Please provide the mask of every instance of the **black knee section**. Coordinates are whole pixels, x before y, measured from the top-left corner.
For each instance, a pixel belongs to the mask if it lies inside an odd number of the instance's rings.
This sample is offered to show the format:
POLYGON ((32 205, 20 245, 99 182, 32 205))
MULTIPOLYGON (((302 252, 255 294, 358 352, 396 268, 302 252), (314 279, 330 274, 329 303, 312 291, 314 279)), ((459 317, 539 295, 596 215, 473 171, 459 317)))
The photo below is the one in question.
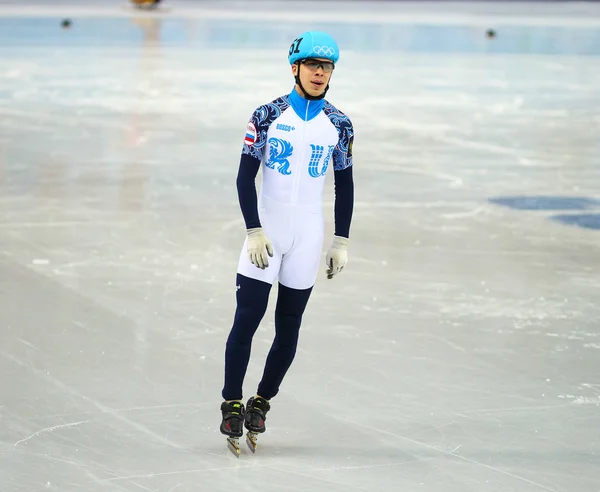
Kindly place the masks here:
POLYGON ((238 274, 236 278, 237 293, 236 291, 237 306, 235 313, 233 326, 229 337, 230 341, 234 341, 240 343, 249 343, 254 335, 267 309, 268 301, 271 285, 267 283, 246 277, 242 275, 238 274))
POLYGON ((289 288, 280 284, 275 314, 275 320, 277 336, 277 341, 279 345, 296 345, 303 314, 311 294, 312 288, 301 290, 289 288))
POLYGON ((276 312, 286 316, 290 316, 301 317, 304 312, 312 291, 312 287, 302 290, 289 288, 279 283, 279 290, 276 308, 276 312))

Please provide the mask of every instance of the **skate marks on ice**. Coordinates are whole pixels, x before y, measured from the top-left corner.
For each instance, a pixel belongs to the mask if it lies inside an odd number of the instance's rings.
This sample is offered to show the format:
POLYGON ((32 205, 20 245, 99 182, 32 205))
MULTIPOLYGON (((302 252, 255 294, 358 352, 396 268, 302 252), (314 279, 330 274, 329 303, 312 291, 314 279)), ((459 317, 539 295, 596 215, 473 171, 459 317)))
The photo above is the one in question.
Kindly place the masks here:
POLYGON ((45 428, 35 432, 29 436, 25 438, 21 439, 14 444, 15 447, 22 443, 29 441, 29 440, 46 432, 52 432, 56 430, 61 429, 72 427, 88 423, 89 419, 84 421, 74 422, 73 423, 61 424, 50 427, 45 428))
MULTIPOLYGON (((172 429, 163 418, 151 419, 152 425, 145 425, 139 417, 123 417, 106 405, 79 392, 68 385, 39 371, 34 374, 65 396, 65 400, 82 401, 99 409, 93 419, 50 427, 34 433, 16 442, 11 451, 1 446, 0 453, 4 458, 5 466, 9 467, 16 484, 30 487, 7 490, 41 490, 54 487, 61 491, 80 490, 73 488, 74 484, 91 491, 113 490, 128 491, 137 490, 137 486, 146 490, 155 490, 154 482, 168 483, 170 488, 175 486, 183 490, 197 490, 198 482, 208 475, 228 473, 232 470, 219 453, 211 453, 205 446, 199 447, 178 438, 169 438, 172 429), (49 476, 49 481, 43 484, 39 481, 42 476, 49 476), (184 480, 189 480, 187 489, 184 480), (173 457, 165 461, 165 456, 173 457), (44 472, 51 471, 51 476, 44 472)), ((16 431, 31 426, 32 422, 4 410, 4 421, 8 423, 8 429, 16 431)), ((0 357, 28 370, 33 370, 23 361, 0 352, 0 357)), ((45 421, 47 417, 39 416, 35 421, 45 421)))
POLYGON ((357 422, 349 419, 343 419, 346 423, 352 426, 365 429, 374 432, 387 435, 394 438, 411 443, 419 447, 423 447, 446 456, 456 458, 464 461, 479 467, 483 467, 495 472, 499 473, 551 492, 559 492, 557 489, 548 487, 544 485, 523 477, 482 462, 471 459, 456 453, 463 445, 460 445, 449 451, 441 449, 407 437, 367 425, 361 422, 357 422))
MULTIPOLYGON (((192 448, 177 443, 153 431, 148 427, 115 411, 108 406, 83 394, 68 385, 46 373, 29 366, 23 361, 17 358, 12 355, 0 350, 0 356, 23 368, 25 368, 32 372, 37 377, 41 378, 63 392, 64 392, 97 408, 101 413, 121 422, 150 438, 151 440, 175 449, 192 450, 192 448)), ((64 428, 68 428, 83 424, 89 424, 91 420, 78 422, 69 424, 58 425, 36 432, 27 438, 19 440, 15 445, 27 441, 31 438, 45 431, 49 431, 64 428)), ((220 456, 216 453, 211 453, 207 451, 201 451, 205 454, 216 456, 220 456)), ((195 448, 195 452, 200 451, 195 448)))
MULTIPOLYGON (((399 431, 387 430, 391 421, 387 412, 390 403, 382 404, 385 415, 380 419, 356 419, 336 411, 331 406, 316 402, 315 407, 323 409, 323 413, 346 429, 350 429, 354 443, 362 443, 369 452, 362 461, 373 459, 375 464, 340 464, 331 468, 311 467, 313 473, 358 470, 365 472, 371 468, 402 468, 395 478, 411 476, 410 469, 418 468, 425 472, 419 483, 430 487, 445 475, 459 480, 443 490, 464 490, 465 484, 478 484, 482 488, 472 490, 514 490, 567 492, 579 473, 587 474, 589 478, 581 480, 581 490, 595 491, 599 481, 588 474, 598 467, 594 449, 594 440, 581 442, 585 446, 564 444, 563 462, 550 473, 545 470, 547 461, 556 459, 552 444, 553 440, 546 430, 551 430, 568 405, 554 405, 548 408, 539 406, 529 407, 475 410, 470 415, 442 415, 436 418, 413 420, 403 417, 396 419, 394 427, 399 431), (522 436, 506 435, 507 429, 522 421, 530 422, 528 431, 522 436), (547 416, 547 425, 536 425, 542 415, 547 416), (536 435, 539 447, 530 440, 529 434, 536 435), (505 434, 502 440, 495 436, 505 434), (401 455, 406 458, 395 462, 401 455), (424 424, 429 419, 433 424, 424 424)), ((568 415, 584 424, 593 420, 593 412, 581 412, 571 405, 568 415)), ((358 450, 351 445, 339 449, 340 456, 352 455, 358 450)), ((407 414, 415 413, 411 401, 398 407, 407 409, 407 414)), ((378 405, 374 404, 371 409, 372 415, 378 415, 378 405)), ((430 415, 425 407, 420 415, 430 415)), ((379 485, 388 485, 384 479, 379 485)), ((573 442, 580 442, 575 435, 573 442)))

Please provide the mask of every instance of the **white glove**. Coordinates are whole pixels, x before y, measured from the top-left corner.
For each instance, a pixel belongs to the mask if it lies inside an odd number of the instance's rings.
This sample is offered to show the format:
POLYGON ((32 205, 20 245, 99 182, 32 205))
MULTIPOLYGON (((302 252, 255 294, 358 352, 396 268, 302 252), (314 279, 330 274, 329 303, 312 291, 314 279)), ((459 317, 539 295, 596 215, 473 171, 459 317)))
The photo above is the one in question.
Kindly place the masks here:
POLYGON ((333 244, 332 245, 327 253, 326 258, 327 269, 326 273, 328 279, 332 279, 337 274, 343 270, 346 265, 348 260, 347 247, 349 240, 346 238, 338 236, 334 236, 333 244))
POLYGON ((250 261, 257 267, 263 269, 267 268, 269 264, 268 262, 267 253, 271 257, 273 257, 273 248, 271 243, 263 231, 261 227, 256 228, 247 229, 247 234, 248 238, 247 243, 247 251, 250 261))

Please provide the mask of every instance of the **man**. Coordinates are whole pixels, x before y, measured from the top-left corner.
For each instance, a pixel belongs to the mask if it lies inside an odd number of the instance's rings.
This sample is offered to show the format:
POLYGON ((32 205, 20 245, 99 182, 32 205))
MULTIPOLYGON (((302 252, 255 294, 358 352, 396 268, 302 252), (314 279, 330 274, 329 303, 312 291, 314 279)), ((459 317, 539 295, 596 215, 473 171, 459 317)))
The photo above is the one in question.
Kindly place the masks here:
POLYGON ((301 320, 318 274, 324 235, 324 220, 322 210, 322 198, 326 172, 333 166, 335 185, 335 230, 333 242, 326 256, 327 278, 331 279, 343 269, 347 262, 347 248, 353 207, 352 147, 354 132, 350 119, 324 99, 339 53, 338 46, 332 37, 323 32, 309 31, 296 38, 290 47, 288 57, 296 84, 292 92, 256 109, 247 126, 237 180, 238 197, 247 232, 237 271, 237 306, 231 331, 226 344, 221 433, 235 439, 242 436, 244 425, 252 435, 264 432, 266 415, 270 408, 269 401, 278 393, 280 385, 295 356, 301 320), (249 361, 252 339, 266 311, 270 290, 277 277, 279 284, 275 316, 276 333, 256 395, 243 405, 242 385, 249 361), (255 179, 261 165, 263 179, 259 201, 256 194, 255 179))

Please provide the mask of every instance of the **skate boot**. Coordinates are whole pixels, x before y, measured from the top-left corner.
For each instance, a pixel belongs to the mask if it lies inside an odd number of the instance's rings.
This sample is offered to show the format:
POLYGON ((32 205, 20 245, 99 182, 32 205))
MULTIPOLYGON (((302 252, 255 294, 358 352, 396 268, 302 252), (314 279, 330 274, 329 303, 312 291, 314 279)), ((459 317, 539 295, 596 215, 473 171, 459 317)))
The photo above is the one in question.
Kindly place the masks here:
POLYGON ((247 430, 248 430, 246 442, 251 451, 254 453, 257 447, 257 438, 259 433, 264 433, 266 430, 265 422, 267 413, 270 409, 270 405, 268 401, 259 397, 253 397, 248 400, 244 423, 247 430))
POLYGON ((243 434, 243 426, 245 411, 243 403, 235 401, 229 402, 226 401, 221 404, 222 422, 220 428, 221 433, 227 436, 227 440, 228 446, 231 452, 238 457, 240 454, 239 439, 243 434))

